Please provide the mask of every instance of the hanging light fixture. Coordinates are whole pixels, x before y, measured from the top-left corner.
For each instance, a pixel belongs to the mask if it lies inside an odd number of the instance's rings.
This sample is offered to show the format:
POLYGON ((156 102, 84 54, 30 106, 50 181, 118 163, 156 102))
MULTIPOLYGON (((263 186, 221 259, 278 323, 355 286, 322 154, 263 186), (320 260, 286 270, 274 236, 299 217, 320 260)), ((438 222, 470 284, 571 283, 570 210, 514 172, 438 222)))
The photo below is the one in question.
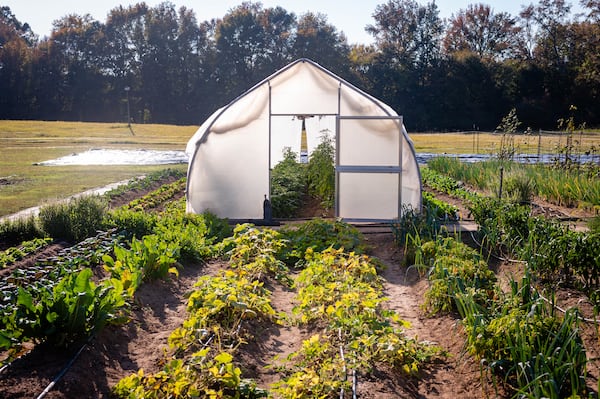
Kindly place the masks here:
POLYGON ((301 141, 300 156, 300 163, 304 163, 304 164, 308 163, 308 152, 307 139, 305 123, 305 119, 302 119, 301 141))
POLYGON ((300 163, 304 163, 304 164, 308 163, 308 148, 306 128, 305 123, 305 119, 308 118, 314 117, 314 115, 297 115, 297 118, 302 120, 301 138, 300 149, 300 163))

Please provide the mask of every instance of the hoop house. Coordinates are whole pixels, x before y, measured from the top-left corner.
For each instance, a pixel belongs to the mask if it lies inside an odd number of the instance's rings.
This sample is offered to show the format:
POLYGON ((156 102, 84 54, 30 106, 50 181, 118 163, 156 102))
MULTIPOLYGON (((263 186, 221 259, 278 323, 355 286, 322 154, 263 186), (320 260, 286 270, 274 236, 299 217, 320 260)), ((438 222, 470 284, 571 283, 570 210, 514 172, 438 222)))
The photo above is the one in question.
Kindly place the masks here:
POLYGON ((188 143, 186 149, 189 159, 187 186, 187 212, 201 213, 208 210, 220 217, 235 219, 263 219, 263 199, 270 196, 270 170, 273 161, 271 148, 284 132, 280 122, 314 117, 331 121, 336 154, 335 159, 336 192, 335 203, 335 215, 348 221, 378 221, 399 219, 404 205, 419 210, 422 202, 420 174, 412 143, 404 127, 402 118, 387 105, 355 87, 309 59, 299 59, 265 79, 227 105, 214 112, 200 127, 188 143))

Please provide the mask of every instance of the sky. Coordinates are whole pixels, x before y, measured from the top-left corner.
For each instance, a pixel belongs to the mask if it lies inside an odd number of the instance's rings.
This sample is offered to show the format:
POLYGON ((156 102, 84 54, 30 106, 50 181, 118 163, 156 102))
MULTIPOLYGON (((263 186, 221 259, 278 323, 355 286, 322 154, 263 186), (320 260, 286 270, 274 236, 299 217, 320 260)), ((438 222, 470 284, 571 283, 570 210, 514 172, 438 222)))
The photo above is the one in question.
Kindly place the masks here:
MULTIPOLYGON (((326 14, 329 23, 344 32, 350 44, 369 44, 373 42, 373 37, 364 31, 364 27, 374 22, 372 15, 377 5, 386 3, 386 0, 262 0, 263 8, 281 6, 289 12, 293 12, 298 16, 308 11, 326 14)), ((0 0, 0 5, 9 6, 12 12, 20 22, 29 24, 35 34, 41 37, 49 36, 53 21, 69 14, 89 14, 95 19, 104 23, 110 10, 120 5, 126 6, 142 1, 133 0, 0 0)), ((448 18, 462 9, 466 9, 469 4, 482 3, 490 5, 495 12, 507 12, 513 15, 517 15, 521 9, 522 4, 538 3, 534 0, 436 0, 442 18, 448 18)), ((178 8, 182 6, 194 10, 198 21, 203 21, 222 17, 230 10, 240 4, 244 0, 170 0, 178 8)), ((154 6, 162 2, 162 0, 145 0, 149 6, 154 6)), ((581 11, 576 0, 572 0, 573 9, 576 13, 581 11)), ((419 4, 425 4, 429 1, 423 0, 419 4)))

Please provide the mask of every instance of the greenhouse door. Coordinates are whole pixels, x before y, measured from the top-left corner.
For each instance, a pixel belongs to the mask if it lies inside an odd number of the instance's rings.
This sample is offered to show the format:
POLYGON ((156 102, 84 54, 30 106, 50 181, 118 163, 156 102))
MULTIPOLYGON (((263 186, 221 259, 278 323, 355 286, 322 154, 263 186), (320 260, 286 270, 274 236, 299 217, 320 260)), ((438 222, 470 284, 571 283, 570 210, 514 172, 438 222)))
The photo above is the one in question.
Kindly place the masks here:
POLYGON ((402 116, 378 117, 353 117, 339 116, 337 123, 336 150, 336 216, 352 222, 390 221, 398 219, 401 215, 402 159, 402 116))

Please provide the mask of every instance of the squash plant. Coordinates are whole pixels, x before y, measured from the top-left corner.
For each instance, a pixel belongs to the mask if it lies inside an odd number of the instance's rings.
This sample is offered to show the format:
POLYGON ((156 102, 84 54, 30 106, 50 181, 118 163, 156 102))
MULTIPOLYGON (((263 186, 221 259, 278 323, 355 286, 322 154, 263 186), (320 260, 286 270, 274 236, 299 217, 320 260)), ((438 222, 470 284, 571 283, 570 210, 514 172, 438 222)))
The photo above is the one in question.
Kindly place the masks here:
POLYGON ((252 338, 247 323, 264 322, 279 323, 280 317, 270 305, 269 291, 264 288, 256 273, 256 261, 262 259, 273 259, 273 252, 277 245, 270 245, 270 239, 277 243, 276 232, 267 229, 264 234, 249 224, 236 229, 236 235, 223 246, 231 249, 230 258, 235 267, 215 277, 207 276, 201 277, 189 297, 187 309, 189 314, 182 326, 173 331, 168 339, 174 357, 167 362, 163 370, 151 375, 144 374, 143 370, 121 380, 113 390, 118 397, 129 398, 146 397, 150 398, 169 397, 209 397, 253 398, 268 397, 267 392, 257 388, 254 382, 242 378, 240 369, 235 363, 235 355, 238 347, 252 338))
POLYGON ((224 247, 233 247, 227 253, 230 260, 230 266, 235 269, 243 269, 250 279, 260 280, 264 277, 272 277, 290 287, 291 281, 288 276, 289 270, 285 263, 278 258, 280 254, 286 246, 286 242, 277 231, 267 228, 259 229, 250 224, 243 224, 237 226, 232 237, 224 240, 223 243, 224 247))
POLYGON ((422 244, 421 249, 425 263, 431 265, 428 274, 430 285, 425 294, 425 300, 424 307, 432 314, 457 310, 455 302, 456 296, 468 289, 473 290, 474 296, 478 302, 484 302, 495 295, 494 286, 495 288, 496 277, 493 271, 489 269, 487 264, 479 253, 461 242, 451 237, 446 237, 431 241, 422 244))
POLYGON ((315 252, 308 248, 306 266, 296 279, 295 286, 298 290, 298 304, 293 311, 301 323, 318 326, 324 330, 322 334, 313 336, 303 344, 300 350, 289 355, 285 377, 274 386, 274 391, 283 397, 330 397, 336 392, 349 387, 348 375, 354 370, 368 372, 382 362, 410 374, 416 374, 423 362, 440 354, 439 350, 405 337, 400 327, 407 327, 408 323, 400 319, 396 313, 384 308, 385 298, 381 296, 382 286, 374 265, 368 257, 330 248, 322 252, 315 252))
POLYGON ((278 318, 276 313, 270 304, 269 293, 260 281, 248 279, 245 275, 227 269, 221 276, 214 277, 206 276, 200 278, 188 300, 187 310, 189 317, 184 321, 183 326, 175 330, 169 338, 169 345, 179 353, 199 349, 206 340, 212 340, 215 334, 218 334, 220 343, 230 348, 234 348, 240 345, 243 341, 239 334, 240 326, 243 322, 251 319, 276 322, 278 318))

